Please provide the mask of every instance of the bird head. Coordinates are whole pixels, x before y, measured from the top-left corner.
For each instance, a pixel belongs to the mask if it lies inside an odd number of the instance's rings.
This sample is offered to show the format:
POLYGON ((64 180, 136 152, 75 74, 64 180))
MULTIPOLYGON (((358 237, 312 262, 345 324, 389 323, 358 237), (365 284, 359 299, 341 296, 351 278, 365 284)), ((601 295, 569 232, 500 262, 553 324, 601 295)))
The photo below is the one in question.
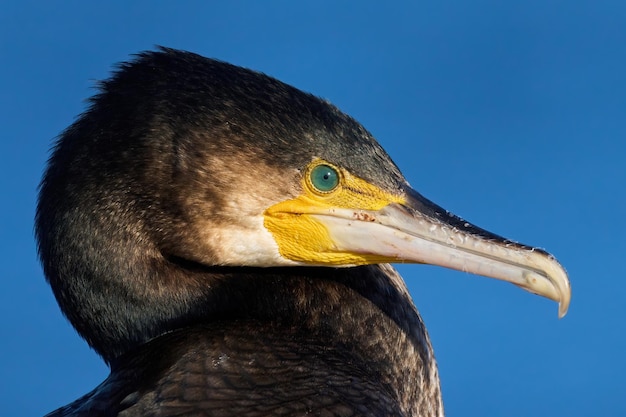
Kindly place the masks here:
POLYGON ((211 293, 213 283, 180 268, 181 262, 201 267, 347 267, 394 262, 432 264, 503 280, 560 303, 559 316, 565 315, 571 296, 566 272, 553 257, 541 249, 519 244, 481 229, 439 207, 413 190, 384 150, 361 125, 329 103, 262 74, 186 52, 164 49, 139 55, 135 61, 123 65, 112 78, 102 83, 88 110, 58 138, 41 186, 36 228, 45 273, 65 314, 92 346, 109 360, 132 346, 181 324, 189 310, 208 309, 199 294, 211 293))

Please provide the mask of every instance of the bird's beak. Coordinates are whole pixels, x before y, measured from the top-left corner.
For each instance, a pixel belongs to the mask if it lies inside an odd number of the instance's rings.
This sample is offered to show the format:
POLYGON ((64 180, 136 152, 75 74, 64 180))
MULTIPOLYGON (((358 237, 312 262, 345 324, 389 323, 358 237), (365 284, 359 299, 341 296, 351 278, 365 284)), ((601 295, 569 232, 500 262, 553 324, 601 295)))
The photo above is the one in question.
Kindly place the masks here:
POLYGON ((358 211, 346 212, 339 216, 337 211, 331 215, 315 214, 316 219, 326 226, 338 250, 369 255, 382 256, 392 262, 412 262, 436 265, 510 282, 533 293, 544 296, 559 303, 559 317, 563 317, 568 309, 571 296, 570 284, 565 270, 552 255, 540 249, 516 243, 491 233, 463 220, 426 199, 413 190, 409 190, 405 204, 392 203, 376 211, 358 211), (350 226, 346 227, 347 217, 353 217, 350 226))
POLYGON ((510 282, 529 291, 559 302, 559 318, 567 313, 571 295, 569 280, 564 269, 555 258, 543 250, 513 242, 475 226, 450 213, 406 186, 400 198, 392 197, 381 207, 362 208, 365 204, 346 204, 344 199, 342 204, 302 197, 278 204, 268 210, 269 215, 266 219, 266 226, 275 236, 282 254, 287 258, 301 263, 332 266, 347 266, 391 262, 432 264, 510 282))

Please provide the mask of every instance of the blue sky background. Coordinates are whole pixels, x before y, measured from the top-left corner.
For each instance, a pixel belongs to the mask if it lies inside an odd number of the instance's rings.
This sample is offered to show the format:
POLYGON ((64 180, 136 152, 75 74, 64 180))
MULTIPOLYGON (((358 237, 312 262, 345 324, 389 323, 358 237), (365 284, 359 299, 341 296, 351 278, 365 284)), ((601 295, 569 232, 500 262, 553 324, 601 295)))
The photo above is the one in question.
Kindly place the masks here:
POLYGON ((38 265, 32 232, 36 190, 52 141, 85 107, 84 100, 94 93, 93 82, 107 77, 113 64, 157 44, 189 50, 268 73, 299 88, 327 98, 366 126, 379 140, 418 191, 471 222, 521 242, 543 247, 556 255, 571 274, 573 297, 569 315, 558 321, 556 304, 501 282, 427 266, 399 267, 429 328, 440 367, 447 416, 626 416, 626 332, 626 264, 626 1, 479 1, 424 2, 271 2, 96 2, 0 2, 0 196, 0 416, 39 416, 69 402, 95 387, 109 373, 101 361, 76 334, 61 314, 38 265))

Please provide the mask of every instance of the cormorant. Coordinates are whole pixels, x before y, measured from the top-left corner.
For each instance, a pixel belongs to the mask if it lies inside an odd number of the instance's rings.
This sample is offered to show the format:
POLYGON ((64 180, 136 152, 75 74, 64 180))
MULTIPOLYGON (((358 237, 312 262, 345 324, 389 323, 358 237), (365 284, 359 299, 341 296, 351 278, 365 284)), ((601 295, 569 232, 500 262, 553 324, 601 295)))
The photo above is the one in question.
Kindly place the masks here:
POLYGON ((443 412, 437 369, 427 332, 400 276, 386 263, 405 262, 434 264, 505 280, 560 303, 559 315, 566 314, 571 295, 566 273, 553 257, 542 250, 509 241, 458 218, 414 191, 382 148, 362 126, 329 103, 263 74, 187 52, 164 48, 140 54, 103 83, 86 112, 59 136, 42 181, 36 216, 36 237, 45 275, 66 318, 111 368, 110 376, 94 390, 49 416, 255 416, 276 415, 351 416, 441 416, 443 412))

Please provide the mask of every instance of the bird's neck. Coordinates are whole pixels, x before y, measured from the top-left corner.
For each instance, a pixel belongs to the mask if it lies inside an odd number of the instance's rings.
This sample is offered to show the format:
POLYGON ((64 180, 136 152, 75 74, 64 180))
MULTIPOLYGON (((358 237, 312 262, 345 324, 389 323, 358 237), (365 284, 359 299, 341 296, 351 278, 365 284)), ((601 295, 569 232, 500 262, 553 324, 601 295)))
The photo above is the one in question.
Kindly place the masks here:
MULTIPOLYGON (((395 395, 409 415, 418 415, 415 410, 423 410, 426 403, 435 404, 441 409, 438 375, 429 339, 421 319, 400 279, 389 266, 373 266, 349 268, 208 268, 178 262, 176 270, 188 272, 187 281, 209 283, 208 290, 189 303, 185 318, 167 331, 195 338, 199 331, 204 333, 202 339, 215 339, 215 345, 224 346, 223 338, 237 339, 243 345, 267 346, 275 339, 279 350, 287 340, 299 340, 322 347, 321 352, 348 353, 348 357, 382 386, 399 388, 395 395)), ((236 358, 237 352, 211 351, 206 354, 236 358)), ((170 350, 170 343, 156 343, 157 349, 170 350)))
POLYGON ((70 319, 79 332, 108 363, 148 342, 166 334, 195 326, 224 324, 221 328, 227 329, 231 322, 268 324, 263 329, 277 329, 303 334, 330 349, 348 349, 384 382, 392 386, 407 386, 399 395, 401 402, 410 406, 422 398, 440 399, 437 370, 426 330, 401 280, 389 266, 370 266, 351 268, 244 268, 208 267, 176 259, 139 256, 127 252, 127 257, 119 256, 99 264, 113 265, 108 271, 83 270, 82 282, 87 284, 80 289, 72 288, 71 280, 57 296, 61 305, 66 302, 86 307, 74 311, 70 319), (410 386, 419 386, 433 391, 424 395, 410 386))

